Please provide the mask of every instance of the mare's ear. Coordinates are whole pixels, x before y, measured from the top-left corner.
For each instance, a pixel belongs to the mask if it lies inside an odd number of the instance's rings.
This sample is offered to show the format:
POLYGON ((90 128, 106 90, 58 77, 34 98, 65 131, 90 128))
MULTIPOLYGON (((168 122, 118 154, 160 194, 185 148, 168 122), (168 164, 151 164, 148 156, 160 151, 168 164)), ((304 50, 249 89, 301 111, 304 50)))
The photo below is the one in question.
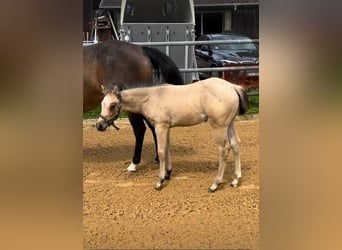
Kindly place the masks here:
POLYGON ((119 89, 117 85, 114 85, 114 87, 112 93, 113 94, 117 96, 119 93, 119 89))

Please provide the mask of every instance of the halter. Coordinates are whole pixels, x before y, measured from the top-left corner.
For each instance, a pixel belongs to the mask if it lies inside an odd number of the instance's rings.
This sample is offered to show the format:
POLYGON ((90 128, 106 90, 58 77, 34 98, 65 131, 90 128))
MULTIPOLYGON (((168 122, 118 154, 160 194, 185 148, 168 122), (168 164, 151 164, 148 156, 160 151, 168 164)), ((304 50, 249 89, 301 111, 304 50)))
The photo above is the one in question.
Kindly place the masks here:
POLYGON ((116 129, 119 130, 119 126, 118 128, 114 123, 115 120, 117 120, 121 112, 122 104, 122 100, 120 92, 119 92, 117 96, 117 97, 119 101, 118 107, 118 111, 117 116, 116 114, 113 118, 109 119, 108 119, 102 115, 100 115, 100 119, 101 117, 108 126, 112 126, 116 129))

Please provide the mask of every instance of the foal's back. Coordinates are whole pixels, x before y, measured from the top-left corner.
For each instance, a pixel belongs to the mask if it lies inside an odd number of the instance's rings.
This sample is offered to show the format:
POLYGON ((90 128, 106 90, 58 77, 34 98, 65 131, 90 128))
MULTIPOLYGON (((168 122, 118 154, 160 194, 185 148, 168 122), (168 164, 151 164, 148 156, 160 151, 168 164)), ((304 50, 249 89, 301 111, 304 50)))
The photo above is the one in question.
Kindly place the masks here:
POLYGON ((208 120, 208 119, 222 123, 227 123, 227 120, 231 120, 231 114, 236 114, 239 103, 239 98, 234 88, 234 85, 220 78, 209 78, 209 79, 186 85, 179 86, 167 85, 156 87, 151 89, 150 102, 154 118, 163 122, 171 124, 171 126, 191 126, 208 120))

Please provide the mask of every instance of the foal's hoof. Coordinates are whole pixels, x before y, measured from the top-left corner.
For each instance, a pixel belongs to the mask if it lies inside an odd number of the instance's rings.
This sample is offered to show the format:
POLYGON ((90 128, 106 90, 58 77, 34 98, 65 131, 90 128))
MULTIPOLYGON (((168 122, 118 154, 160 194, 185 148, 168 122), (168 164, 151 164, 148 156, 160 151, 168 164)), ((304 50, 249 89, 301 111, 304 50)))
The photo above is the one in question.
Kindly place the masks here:
POLYGON ((214 183, 209 187, 208 192, 211 193, 212 193, 216 191, 219 185, 220 184, 214 183))
POLYGON ((238 186, 240 178, 236 178, 231 182, 231 186, 235 188, 238 186))
POLYGON ((162 187, 162 184, 158 184, 160 183, 156 184, 155 189, 155 190, 160 191, 161 191, 162 187))
POLYGON ((166 180, 170 180, 171 176, 172 170, 168 171, 167 172, 166 174, 165 177, 166 180))
POLYGON ((164 181, 166 180, 164 179, 162 179, 156 184, 155 188, 158 192, 159 191, 162 189, 164 181))

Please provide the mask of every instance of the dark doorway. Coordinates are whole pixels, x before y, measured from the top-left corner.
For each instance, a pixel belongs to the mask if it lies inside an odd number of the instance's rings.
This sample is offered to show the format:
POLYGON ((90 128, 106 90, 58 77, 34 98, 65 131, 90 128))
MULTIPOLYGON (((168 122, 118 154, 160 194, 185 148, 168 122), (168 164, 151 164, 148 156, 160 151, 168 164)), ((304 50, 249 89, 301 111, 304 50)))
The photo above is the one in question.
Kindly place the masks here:
POLYGON ((196 32, 196 36, 203 35, 201 34, 216 33, 222 33, 223 27, 223 13, 221 12, 210 12, 208 13, 205 12, 201 13, 196 13, 195 18, 196 24, 195 28, 196 32))

